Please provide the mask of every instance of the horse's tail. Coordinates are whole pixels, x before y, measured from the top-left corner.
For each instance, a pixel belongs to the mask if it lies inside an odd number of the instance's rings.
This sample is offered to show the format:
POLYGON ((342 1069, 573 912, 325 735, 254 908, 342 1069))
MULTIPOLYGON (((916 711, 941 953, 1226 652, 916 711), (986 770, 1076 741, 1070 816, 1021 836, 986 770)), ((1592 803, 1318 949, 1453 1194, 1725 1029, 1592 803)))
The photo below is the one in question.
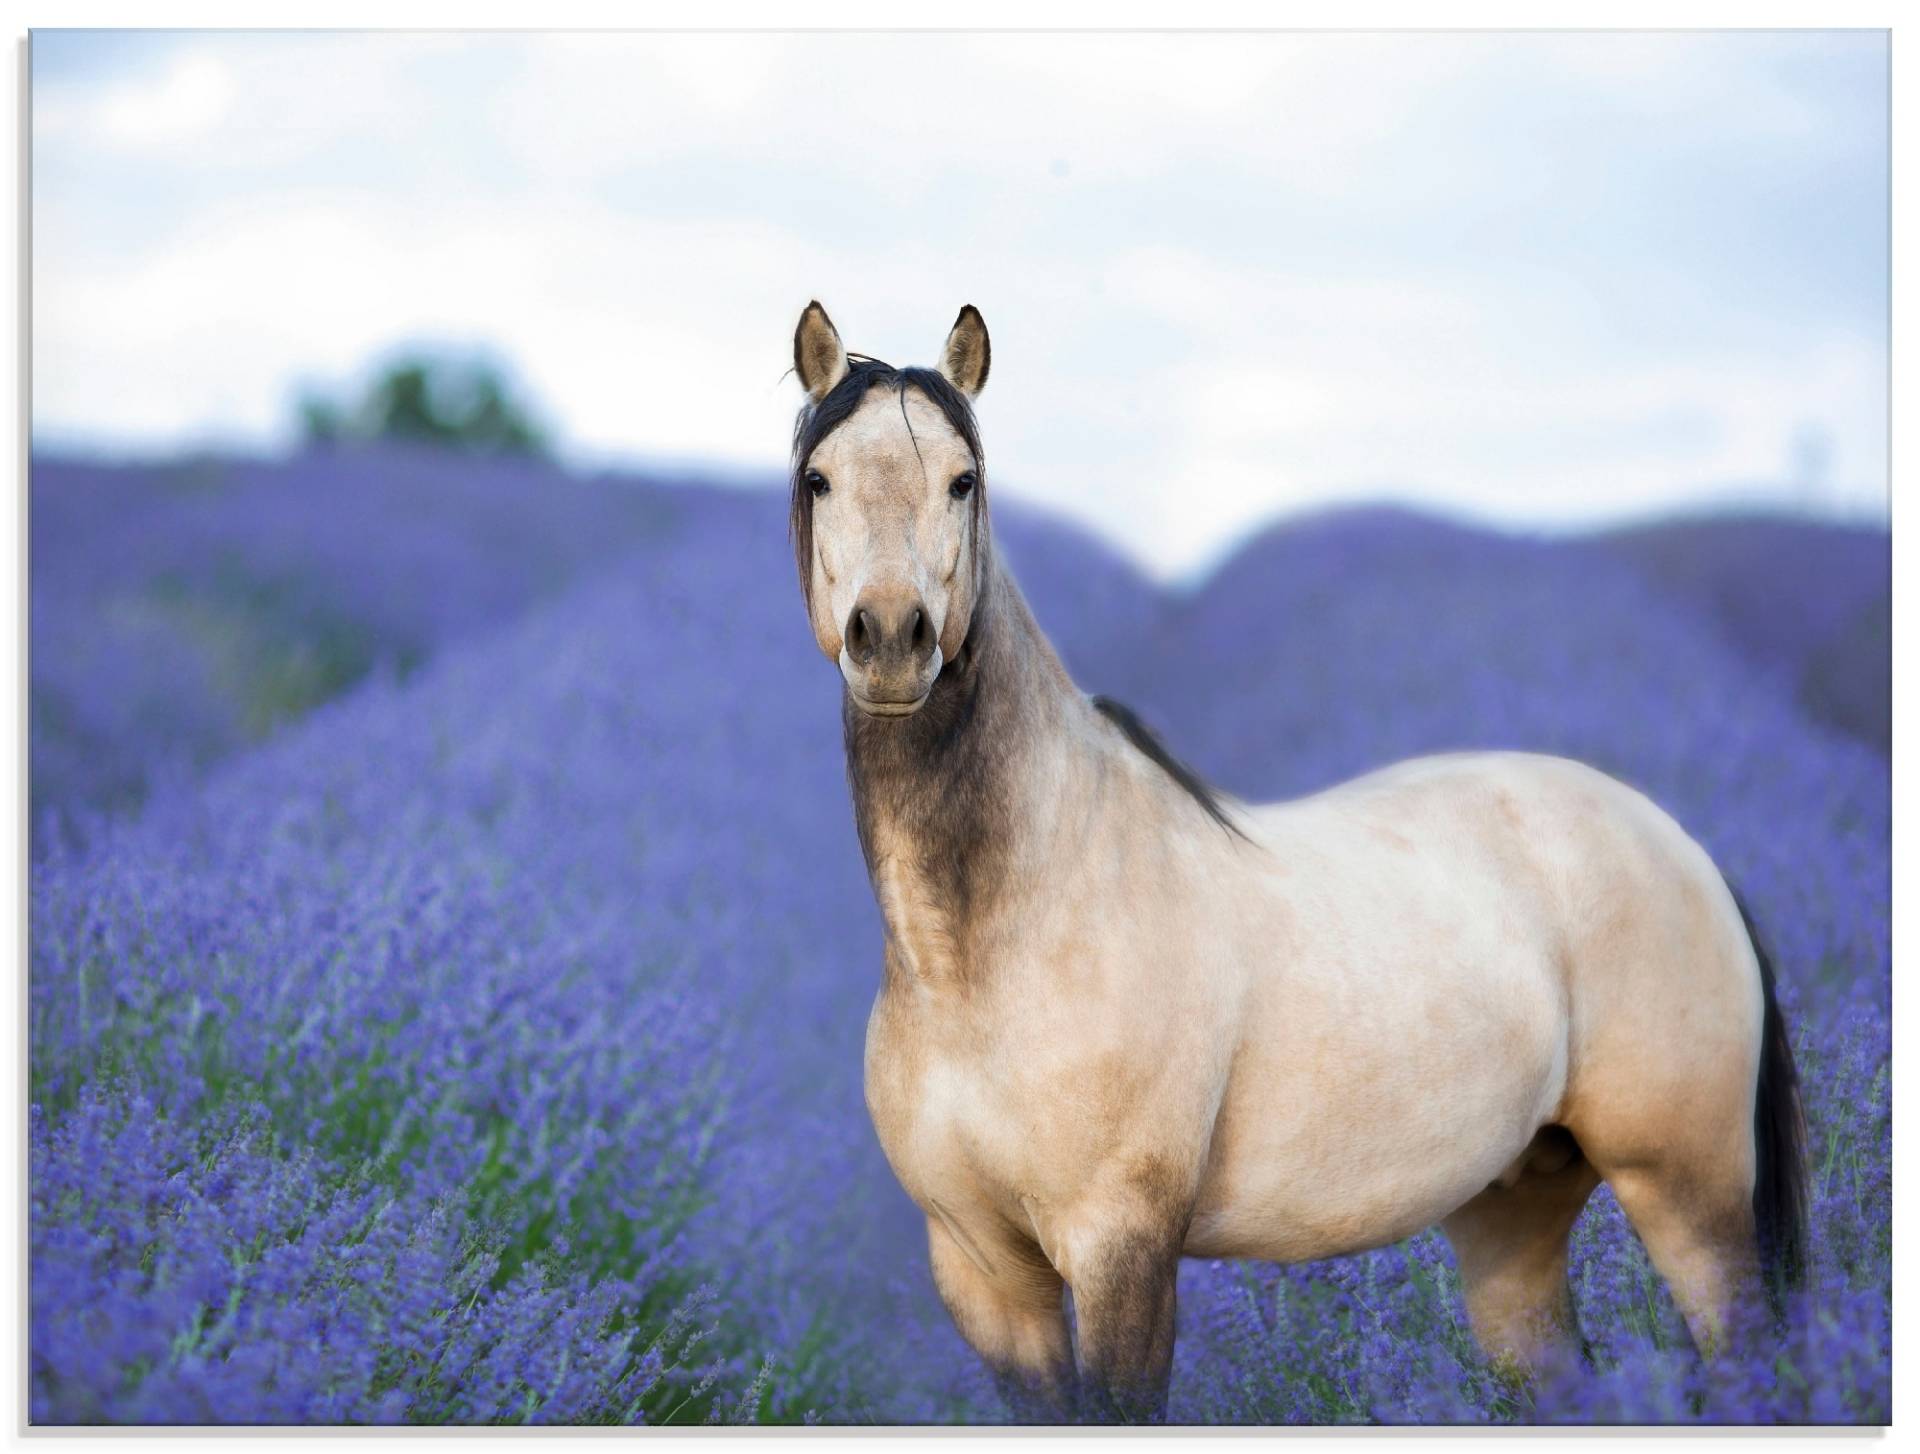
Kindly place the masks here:
POLYGON ((1764 1010, 1761 1053, 1754 1112, 1756 1167, 1753 1206, 1760 1256, 1770 1302, 1779 1313, 1787 1290, 1803 1286, 1808 1271, 1809 1227, 1805 1121, 1799 1081, 1785 1022, 1778 1004, 1774 968, 1745 902, 1735 889, 1733 895, 1756 956, 1763 990, 1764 1010))

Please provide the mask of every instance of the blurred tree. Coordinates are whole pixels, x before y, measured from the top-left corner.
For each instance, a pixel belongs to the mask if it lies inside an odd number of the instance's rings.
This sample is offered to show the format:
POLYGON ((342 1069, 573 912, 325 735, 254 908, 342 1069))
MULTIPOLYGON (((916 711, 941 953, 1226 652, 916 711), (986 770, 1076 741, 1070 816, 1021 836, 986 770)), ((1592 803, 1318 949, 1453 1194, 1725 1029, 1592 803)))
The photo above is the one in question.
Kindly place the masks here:
POLYGON ((310 391, 303 394, 297 404, 303 441, 310 447, 327 448, 342 442, 388 440, 479 452, 545 456, 548 438, 526 404, 514 396, 501 370, 483 357, 414 353, 398 357, 381 371, 358 402, 347 406, 310 391))

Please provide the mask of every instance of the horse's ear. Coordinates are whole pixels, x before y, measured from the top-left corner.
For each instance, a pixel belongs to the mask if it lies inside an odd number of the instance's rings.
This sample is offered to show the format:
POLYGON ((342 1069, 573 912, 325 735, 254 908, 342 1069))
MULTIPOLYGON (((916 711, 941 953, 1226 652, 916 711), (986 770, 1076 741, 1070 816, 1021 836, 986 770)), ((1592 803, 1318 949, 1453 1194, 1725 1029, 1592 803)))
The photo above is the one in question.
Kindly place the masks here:
POLYGON ((826 312, 818 301, 812 301, 803 312, 796 329, 794 339, 794 365, 796 373, 811 399, 818 403, 848 374, 848 360, 842 341, 826 312))
POLYGON ((949 382, 969 396, 976 396, 984 386, 990 369, 990 341, 984 320, 976 308, 970 304, 962 307, 944 345, 939 371, 949 382))

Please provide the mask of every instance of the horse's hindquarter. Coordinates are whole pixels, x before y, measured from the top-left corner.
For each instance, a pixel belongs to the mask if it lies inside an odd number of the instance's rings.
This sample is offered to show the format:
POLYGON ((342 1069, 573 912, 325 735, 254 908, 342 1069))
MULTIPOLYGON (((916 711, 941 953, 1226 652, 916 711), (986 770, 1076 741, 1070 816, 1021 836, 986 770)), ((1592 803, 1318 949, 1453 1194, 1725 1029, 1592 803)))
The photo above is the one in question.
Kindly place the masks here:
POLYGON ((1252 812, 1263 851, 1256 892, 1239 885, 1248 954, 1258 960, 1188 1249, 1196 1254, 1305 1259, 1382 1244, 1431 1224, 1463 1203, 1516 1161, 1543 1123, 1573 1119, 1579 1093, 1614 1092, 1607 1082, 1644 1070, 1674 1028, 1718 1015, 1738 1026, 1744 989, 1714 966, 1716 923, 1689 937, 1712 890, 1712 867, 1670 820, 1632 791, 1572 762, 1515 754, 1475 754, 1408 762, 1309 799, 1252 812))

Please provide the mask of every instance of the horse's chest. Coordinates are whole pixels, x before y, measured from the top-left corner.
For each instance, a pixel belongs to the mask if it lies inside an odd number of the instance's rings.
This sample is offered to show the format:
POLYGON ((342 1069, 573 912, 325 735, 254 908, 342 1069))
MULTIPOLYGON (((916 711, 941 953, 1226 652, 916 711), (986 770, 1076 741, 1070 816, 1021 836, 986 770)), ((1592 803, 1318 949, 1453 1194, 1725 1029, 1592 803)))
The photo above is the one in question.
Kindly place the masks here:
POLYGON ((939 1036, 918 1033, 909 1016, 890 1011, 883 996, 869 1029, 866 1062, 866 1093, 877 1135, 902 1186, 924 1207, 936 1202, 948 1207, 1015 1204, 1036 1182, 1036 1155, 1045 1129, 1040 1105, 1021 1092, 1019 1078, 1006 1075, 993 1057, 959 1051, 939 1036))

